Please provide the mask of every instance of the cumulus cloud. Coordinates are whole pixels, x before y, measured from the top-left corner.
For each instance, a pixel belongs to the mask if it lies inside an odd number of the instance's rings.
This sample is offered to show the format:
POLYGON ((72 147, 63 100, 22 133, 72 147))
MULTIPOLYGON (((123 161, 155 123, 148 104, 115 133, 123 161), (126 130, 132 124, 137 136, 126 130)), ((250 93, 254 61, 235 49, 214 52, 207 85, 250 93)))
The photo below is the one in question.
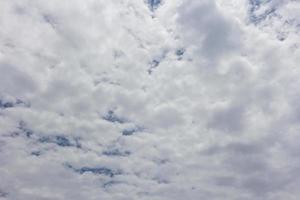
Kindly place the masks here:
POLYGON ((219 57, 224 56, 228 53, 232 51, 239 46, 239 39, 240 35, 239 32, 238 27, 234 25, 234 19, 231 20, 217 8, 216 2, 212 1, 191 1, 188 3, 183 3, 179 10, 180 15, 179 22, 182 26, 182 31, 186 38, 191 44, 195 44, 196 48, 201 48, 201 54, 208 60, 215 60, 219 57))
POLYGON ((12 199, 102 199, 123 200, 130 199, 157 200, 180 199, 238 200, 265 200, 298 199, 300 195, 298 190, 300 162, 298 157, 299 147, 299 126, 300 113, 298 85, 300 76, 299 64, 299 2, 292 0, 272 0, 268 1, 252 0, 188 0, 184 1, 156 0, 76 1, 2 0, 0 6, 0 198, 5 200, 12 199))

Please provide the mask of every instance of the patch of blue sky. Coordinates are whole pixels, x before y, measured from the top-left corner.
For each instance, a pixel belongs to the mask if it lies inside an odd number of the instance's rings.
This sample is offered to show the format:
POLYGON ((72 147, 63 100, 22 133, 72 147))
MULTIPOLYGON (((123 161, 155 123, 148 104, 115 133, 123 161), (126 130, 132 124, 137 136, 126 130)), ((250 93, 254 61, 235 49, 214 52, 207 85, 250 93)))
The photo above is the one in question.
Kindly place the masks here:
POLYGON ((85 167, 76 168, 69 164, 65 164, 66 167, 71 169, 76 172, 80 174, 90 173, 99 175, 103 175, 111 177, 114 177, 116 175, 122 174, 118 171, 116 171, 106 167, 91 167, 83 166, 85 167))
POLYGON ((30 104, 27 102, 21 101, 23 100, 18 99, 14 101, 6 101, 2 99, 0 99, 0 109, 5 109, 15 107, 30 107, 30 104))
POLYGON ((39 140, 38 141, 42 143, 53 143, 58 145, 59 146, 64 147, 77 146, 72 143, 71 143, 69 139, 64 136, 58 135, 60 136, 48 136, 39 138, 39 140))
POLYGON ((145 129, 141 127, 134 127, 132 128, 127 128, 122 131, 122 135, 125 136, 130 136, 137 132, 143 131, 145 129))
POLYGON ((33 131, 29 128, 27 126, 25 122, 24 121, 20 121, 18 127, 18 128, 21 132, 21 133, 26 135, 27 138, 28 136, 28 138, 32 136, 33 135, 33 131))
POLYGON ((117 116, 113 110, 109 110, 107 114, 103 116, 103 119, 110 122, 115 123, 121 123, 119 124, 125 123, 125 119, 121 118, 122 117, 117 116))
POLYGON ((249 19, 252 23, 256 24, 260 23, 260 22, 265 20, 265 19, 276 11, 276 8, 274 7, 270 7, 261 13, 259 12, 257 12, 261 7, 262 6, 270 2, 270 0, 249 0, 250 7, 249 10, 249 19))
POLYGON ((161 0, 148 0, 148 4, 149 4, 151 10, 153 11, 158 8, 158 7, 161 2, 161 0))
POLYGON ((41 154, 41 152, 39 151, 35 151, 31 152, 31 155, 36 156, 40 156, 41 154))
POLYGON ((128 156, 132 153, 129 151, 123 151, 119 149, 115 148, 116 149, 111 149, 103 151, 103 155, 110 156, 128 156))

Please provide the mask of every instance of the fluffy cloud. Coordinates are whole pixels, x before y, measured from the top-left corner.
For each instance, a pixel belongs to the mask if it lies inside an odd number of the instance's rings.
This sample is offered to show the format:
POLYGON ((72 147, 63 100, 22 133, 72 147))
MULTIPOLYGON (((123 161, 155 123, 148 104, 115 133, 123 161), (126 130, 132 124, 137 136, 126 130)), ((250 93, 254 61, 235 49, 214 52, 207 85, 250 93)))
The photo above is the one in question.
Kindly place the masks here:
POLYGON ((298 157, 299 147, 299 72, 299 2, 291 0, 269 1, 206 0, 164 1, 123 0, 111 1, 77 0, 70 2, 58 0, 47 2, 36 0, 3 0, 0 4, 0 199, 111 199, 115 200, 138 199, 148 200, 177 199, 205 199, 216 200, 249 199, 262 200, 298 199, 300 195, 298 190, 300 161, 298 157))

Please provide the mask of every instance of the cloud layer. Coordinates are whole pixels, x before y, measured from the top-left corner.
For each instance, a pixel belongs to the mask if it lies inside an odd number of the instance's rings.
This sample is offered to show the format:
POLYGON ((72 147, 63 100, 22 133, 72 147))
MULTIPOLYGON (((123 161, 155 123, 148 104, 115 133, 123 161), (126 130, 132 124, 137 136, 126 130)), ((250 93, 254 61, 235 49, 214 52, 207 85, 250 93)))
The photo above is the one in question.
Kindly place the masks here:
POLYGON ((252 0, 180 0, 172 1, 124 0, 108 1, 80 0, 68 1, 54 0, 47 2, 39 0, 2 0, 0 7, 0 200, 32 200, 94 199, 121 200, 131 199, 152 200, 180 200, 184 199, 223 200, 299 200, 300 170, 299 149, 300 94, 298 87, 299 83, 300 43, 299 33, 300 29, 299 2, 292 0, 272 0, 268 1, 252 0))

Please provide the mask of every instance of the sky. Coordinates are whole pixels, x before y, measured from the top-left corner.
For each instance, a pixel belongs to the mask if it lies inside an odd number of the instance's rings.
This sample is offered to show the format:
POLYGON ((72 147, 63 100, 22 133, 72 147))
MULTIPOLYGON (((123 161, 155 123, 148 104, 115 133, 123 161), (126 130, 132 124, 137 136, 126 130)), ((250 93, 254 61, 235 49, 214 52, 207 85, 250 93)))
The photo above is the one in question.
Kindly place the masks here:
POLYGON ((300 102, 300 0, 115 0, 111 1, 97 0, 0 0, 0 200, 187 200, 298 200, 300 196, 300 102))

